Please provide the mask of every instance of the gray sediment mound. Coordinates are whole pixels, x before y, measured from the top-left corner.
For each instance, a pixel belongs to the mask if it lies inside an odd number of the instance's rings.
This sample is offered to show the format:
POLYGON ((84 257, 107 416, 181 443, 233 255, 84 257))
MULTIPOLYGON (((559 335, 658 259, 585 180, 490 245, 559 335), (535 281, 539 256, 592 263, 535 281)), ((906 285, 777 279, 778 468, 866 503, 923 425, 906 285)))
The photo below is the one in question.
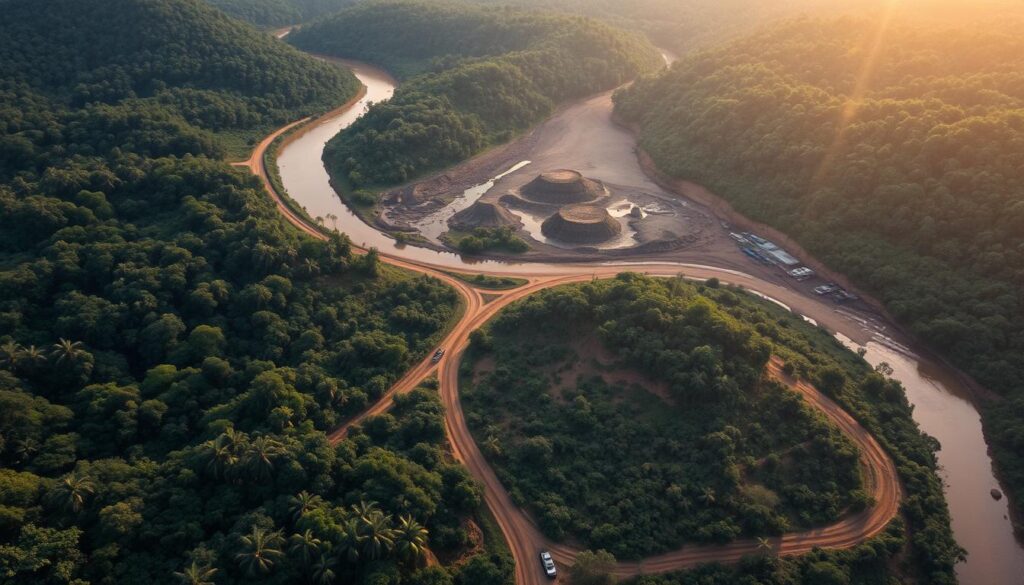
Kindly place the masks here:
POLYGON ((518 219, 503 207, 492 201, 479 200, 471 206, 457 213, 448 220, 449 226, 455 229, 466 231, 479 227, 499 227, 518 224, 518 219))
POLYGON ((601 182, 583 177, 578 171, 563 169, 545 172, 539 175, 520 189, 522 197, 532 201, 554 205, 560 205, 592 202, 606 195, 608 191, 601 182))
POLYGON ((621 233, 621 224, 609 215, 604 207, 589 205, 567 205, 559 210, 543 222, 541 228, 545 236, 565 242, 582 243, 597 243, 605 241, 621 233))

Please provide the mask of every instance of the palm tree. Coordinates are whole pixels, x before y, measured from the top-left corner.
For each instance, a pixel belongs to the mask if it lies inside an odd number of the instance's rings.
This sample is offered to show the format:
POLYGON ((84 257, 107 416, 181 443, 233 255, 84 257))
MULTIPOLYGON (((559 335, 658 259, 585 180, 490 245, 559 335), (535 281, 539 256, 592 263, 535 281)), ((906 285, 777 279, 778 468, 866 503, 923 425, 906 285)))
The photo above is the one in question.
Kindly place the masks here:
POLYGON ((395 532, 391 526, 391 516, 375 510, 369 517, 361 519, 360 528, 360 533, 363 539, 362 544, 362 555, 369 560, 376 560, 381 558, 393 549, 395 532))
POLYGON ((310 277, 314 276, 319 273, 320 268, 318 263, 315 259, 309 258, 305 258, 302 264, 302 269, 306 276, 310 277))
POLYGON ((319 495, 311 494, 303 489, 299 494, 289 497, 289 503, 293 522, 298 522, 306 513, 322 504, 322 499, 319 495))
POLYGON ((253 246, 251 254, 254 264, 264 273, 274 268, 278 260, 277 250, 268 244, 261 242, 253 246))
POLYGON ((190 566, 186 567, 183 571, 173 573, 183 585, 213 585, 212 577, 217 572, 216 568, 198 564, 197 562, 193 561, 190 566))
POLYGON ((12 371, 15 369, 23 353, 23 348, 18 344, 12 341, 0 345, 0 367, 12 371))
POLYGON ((43 351, 34 345, 30 345, 22 349, 19 355, 21 361, 29 370, 33 370, 38 367, 46 363, 47 358, 43 351))
POLYGON ((336 557, 349 564, 354 564, 359 561, 364 538, 359 529, 358 519, 352 518, 343 522, 341 526, 341 537, 336 544, 336 557))
POLYGON ((240 453, 245 450, 249 438, 247 434, 243 432, 237 431, 232 427, 228 427, 218 438, 235 453, 240 453))
POLYGON ((57 365, 65 364, 72 365, 76 364, 85 352, 82 348, 83 344, 79 341, 73 342, 64 338, 60 338, 58 343, 54 344, 51 352, 51 356, 57 365))
POLYGON ((394 548, 402 560, 413 565, 418 565, 426 558, 427 552, 428 530, 409 516, 402 516, 399 520, 399 525, 395 531, 394 548))
POLYGON ((499 439, 494 435, 489 435, 483 443, 484 450, 490 455, 494 457, 500 457, 503 451, 501 447, 499 439))
POLYGON ((317 585, 328 585, 334 581, 335 577, 335 573, 333 569, 337 563, 334 557, 321 554, 316 562, 312 566, 311 581, 317 585))
POLYGON ((67 511, 77 514, 84 509, 87 501, 96 491, 91 479, 73 472, 64 477, 55 487, 50 496, 53 502, 67 511))
POLYGON ((757 537, 757 549, 762 556, 766 556, 772 552, 772 547, 771 543, 769 539, 765 537, 757 537))
POLYGON ((716 497, 714 489, 710 487, 704 487, 701 493, 700 499, 709 505, 715 503, 716 497))
POLYGON ((253 477, 258 480, 264 480, 270 477, 274 469, 274 460, 283 453, 284 449, 282 445, 274 439, 266 436, 259 436, 250 443, 249 448, 246 453, 245 460, 246 466, 253 477))
POLYGON ((258 526, 254 526, 251 533, 241 537, 242 550, 235 557, 242 569, 250 576, 269 573, 273 568, 276 560, 283 556, 280 547, 284 541, 279 531, 272 532, 258 526))
POLYGON ((365 521, 375 513, 379 513, 379 509, 377 503, 372 501, 368 502, 361 500, 356 504, 352 505, 351 508, 355 518, 365 521))
POLYGON ((37 440, 30 437, 24 437, 26 438, 15 439, 13 443, 13 452, 18 462, 22 462, 26 461, 39 450, 40 446, 37 440))
POLYGON ((300 534, 296 533, 291 536, 289 540, 289 552, 292 556, 300 559, 304 567, 309 568, 312 563, 314 558, 319 551, 322 541, 315 536, 312 530, 308 529, 300 534))
POLYGON ((203 444, 204 455, 207 459, 206 470, 215 477, 223 479, 231 476, 240 459, 239 455, 245 444, 245 436, 241 433, 237 433, 233 428, 229 428, 216 438, 203 444))
POLYGON ((207 443, 207 455, 208 459, 207 468, 214 477, 223 478, 227 476, 238 461, 238 457, 234 454, 230 448, 215 440, 207 443))

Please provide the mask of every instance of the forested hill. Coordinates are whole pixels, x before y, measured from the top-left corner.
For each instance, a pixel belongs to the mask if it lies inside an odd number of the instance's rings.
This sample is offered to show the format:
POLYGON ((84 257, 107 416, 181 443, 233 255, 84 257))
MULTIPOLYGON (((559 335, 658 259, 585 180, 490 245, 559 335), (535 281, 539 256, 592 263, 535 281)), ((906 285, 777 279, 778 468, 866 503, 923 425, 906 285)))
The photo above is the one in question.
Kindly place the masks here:
POLYGON ((760 0, 620 0, 561 0, 555 3, 548 0, 469 0, 476 4, 492 6, 513 6, 584 15, 600 19, 615 26, 640 31, 660 47, 679 53, 709 44, 772 19, 799 13, 849 8, 849 2, 839 3, 829 0, 778 0, 771 2, 760 0))
POLYGON ((350 72, 318 61, 266 35, 233 20, 198 0, 0 0, 0 76, 5 88, 22 87, 75 107, 91 104, 128 104, 132 108, 162 109, 204 129, 218 132, 278 124, 343 103, 359 86, 350 72))
POLYGON ((1016 0, 901 0, 897 3, 890 0, 772 0, 557 0, 465 0, 479 5, 508 6, 584 15, 602 20, 614 26, 642 32, 657 46, 679 54, 720 43, 779 19, 810 15, 832 17, 853 12, 873 12, 888 10, 934 21, 959 22, 981 12, 1024 15, 1024 6, 1016 0))
POLYGON ((384 1, 362 4, 316 22, 289 36, 289 42, 307 50, 374 61, 409 79, 388 103, 379 104, 329 144, 324 156, 333 175, 357 187, 399 183, 467 158, 487 146, 503 141, 547 116, 558 103, 613 87, 663 65, 656 50, 641 38, 583 17, 556 16, 505 9, 489 10, 456 4, 403 1, 384 1))
MULTIPOLYGON (((287 81, 286 94, 304 108, 346 79, 193 1, 75 1, 2 3, 0 127, 0 581, 3 585, 242 583, 453 583, 445 567, 420 568, 431 549, 443 558, 465 558, 467 519, 479 508, 480 494, 466 471, 447 456, 441 407, 436 392, 415 392, 349 440, 332 447, 324 433, 375 399, 410 365, 426 355, 454 315, 457 296, 438 281, 384 267, 374 253, 356 256, 342 235, 324 243, 305 236, 283 221, 258 180, 228 166, 209 136, 161 103, 164 95, 211 87, 209 95, 256 101, 267 79, 287 81), (120 97, 155 70, 163 83, 157 97, 84 104, 74 98, 76 84, 121 78, 120 97), (64 60, 72 60, 76 79, 60 81, 64 60), (226 34, 218 39, 195 34, 206 26, 226 34), (189 14, 209 22, 191 28, 189 14)), ((486 551, 452 569, 462 583, 502 583, 511 562, 486 551)), ((235 122, 238 130, 252 131, 244 117, 235 122)))
POLYGON ((722 48, 684 59, 666 75, 640 83, 617 96, 617 113, 641 126, 641 143, 665 173, 703 183, 733 203, 743 213, 781 228, 826 262, 878 296, 902 323, 986 386, 1013 399, 990 409, 986 418, 1000 464, 1020 495, 1024 496, 1024 334, 1024 102, 1024 44, 1020 22, 939 29, 895 23, 881 37, 876 59, 868 62, 878 22, 845 19, 832 21, 800 20, 773 27, 722 48))
POLYGON ((230 15, 259 27, 270 28, 296 24, 308 21, 323 15, 340 10, 355 3, 360 0, 206 0, 210 4, 230 15))
POLYGON ((447 69, 466 59, 498 56, 515 51, 555 49, 593 52, 594 59, 609 56, 625 62, 642 62, 643 48, 634 39, 606 26, 585 19, 505 8, 481 8, 442 2, 422 2, 402 0, 379 0, 374 2, 366 2, 294 32, 288 41, 302 48, 347 56, 377 63, 399 77, 406 78, 425 72, 447 69), (582 44, 578 47, 569 46, 574 40, 582 44))

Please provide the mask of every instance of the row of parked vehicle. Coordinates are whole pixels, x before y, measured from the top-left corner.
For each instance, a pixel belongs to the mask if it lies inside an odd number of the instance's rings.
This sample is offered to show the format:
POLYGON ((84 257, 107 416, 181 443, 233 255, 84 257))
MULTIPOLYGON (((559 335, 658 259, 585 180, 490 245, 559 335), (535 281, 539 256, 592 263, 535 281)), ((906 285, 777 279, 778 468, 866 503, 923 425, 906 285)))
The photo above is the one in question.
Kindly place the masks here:
MULTIPOLYGON (((804 266, 800 266, 798 259, 773 243, 752 233, 744 232, 740 233, 730 232, 730 238, 734 240, 742 252, 754 261, 767 266, 777 266, 783 269, 788 276, 800 282, 804 282, 816 276, 815 270, 804 266)), ((814 293, 821 296, 828 296, 837 303, 845 303, 859 298, 835 283, 830 282, 825 284, 817 286, 813 289, 814 293)), ((727 230, 731 227, 728 223, 723 222, 722 227, 727 230)))

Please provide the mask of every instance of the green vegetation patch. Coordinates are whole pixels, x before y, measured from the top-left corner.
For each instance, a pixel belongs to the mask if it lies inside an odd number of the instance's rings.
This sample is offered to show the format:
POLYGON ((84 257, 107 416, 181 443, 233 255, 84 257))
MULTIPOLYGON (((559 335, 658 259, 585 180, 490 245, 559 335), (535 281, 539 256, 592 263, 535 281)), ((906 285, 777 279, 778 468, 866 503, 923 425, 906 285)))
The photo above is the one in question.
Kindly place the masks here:
POLYGON ((700 182, 732 203, 741 212, 792 235, 804 247, 881 300, 896 319, 986 387, 1009 398, 985 410, 986 427, 1000 470, 1018 496, 1015 502, 1024 502, 1024 323, 1024 248, 1020 244, 1024 221, 1024 86, 1020 83, 1024 52, 1019 20, 1007 19, 1004 24, 931 26, 897 22, 886 31, 858 107, 850 110, 847 100, 857 86, 865 63, 859 48, 879 25, 871 20, 800 20, 781 24, 722 47, 683 60, 666 75, 639 83, 615 97, 617 113, 641 126, 641 143, 661 170, 673 176, 700 182))
MULTIPOLYGON (((495 585, 512 584, 514 563, 500 530, 488 526, 483 543, 474 541, 470 525, 474 518, 487 515, 480 489, 467 470, 452 458, 445 434, 444 411, 437 390, 437 382, 432 378, 407 395, 396 395, 394 407, 387 413, 370 418, 352 431, 340 449, 353 452, 362 459, 375 460, 375 465, 363 465, 352 473, 357 485, 361 481, 363 494, 377 498, 379 509, 421 511, 436 519, 427 531, 420 532, 419 542, 409 537, 418 533, 409 529, 402 516, 382 516, 378 527, 387 539, 382 539, 380 557, 413 567, 425 565, 428 547, 437 556, 459 559, 454 567, 435 566, 422 569, 403 578, 402 583, 451 585, 453 577, 459 584, 491 583, 495 585)), ((303 517, 302 528, 311 528, 319 535, 344 534, 354 520, 358 531, 366 499, 353 508, 325 505, 303 517)), ((364 565, 376 565, 367 554, 367 540, 353 552, 364 565)), ((387 573, 377 568, 367 572, 364 582, 373 583, 374 574, 387 573)))
POLYGON ((663 63, 652 46, 634 35, 588 19, 502 9, 487 10, 462 4, 434 4, 410 1, 382 1, 362 4, 310 24, 287 38, 295 46, 315 52, 376 62, 407 79, 390 100, 373 106, 364 116, 328 143, 324 158, 334 179, 345 179, 353 189, 398 184, 463 160, 491 145, 503 142, 549 115, 558 103, 615 87, 642 73, 653 71, 663 63))
POLYGON ((561 540, 571 536, 590 546, 632 558, 671 549, 685 542, 726 542, 742 535, 770 535, 835 521, 851 506, 864 505, 857 451, 853 444, 795 393, 761 375, 773 345, 750 324, 743 323, 693 287, 677 283, 673 293, 661 282, 632 279, 577 285, 543 292, 508 308, 483 333, 475 336, 470 370, 476 375, 461 393, 471 427, 515 499, 529 507, 548 536, 561 540), (637 372, 657 372, 648 379, 637 372))
POLYGON ((494 290, 505 290, 519 287, 527 283, 527 279, 512 277, 487 275, 483 274, 468 274, 450 271, 444 272, 453 277, 468 283, 478 288, 494 290))
POLYGON ((517 235, 512 227, 504 226, 495 228, 483 227, 474 228, 471 232, 461 232, 453 230, 445 233, 443 239, 464 254, 479 254, 491 251, 519 254, 529 250, 529 245, 517 235))

